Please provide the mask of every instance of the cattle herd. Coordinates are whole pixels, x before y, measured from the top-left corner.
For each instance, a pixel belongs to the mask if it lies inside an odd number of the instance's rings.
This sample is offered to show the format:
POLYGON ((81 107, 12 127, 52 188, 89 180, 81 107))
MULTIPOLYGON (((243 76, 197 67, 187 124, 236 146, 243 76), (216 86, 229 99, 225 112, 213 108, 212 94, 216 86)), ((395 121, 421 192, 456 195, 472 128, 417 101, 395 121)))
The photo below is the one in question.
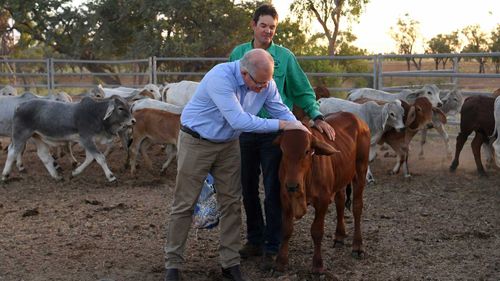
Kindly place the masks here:
MULTIPOLYGON (((481 160, 481 147, 486 152, 487 164, 500 166, 500 88, 491 96, 464 96, 459 89, 443 90, 434 85, 426 85, 419 89, 402 91, 396 94, 365 88, 351 90, 345 100, 332 97, 325 87, 315 87, 320 110, 338 134, 335 141, 328 140, 311 125, 299 108, 293 111, 310 129, 311 135, 293 131, 283 133, 275 142, 282 149, 283 155, 280 171, 284 225, 284 240, 277 259, 277 269, 284 269, 288 262, 288 243, 293 231, 293 221, 302 217, 307 211, 308 203, 316 209, 315 218, 311 230, 314 244, 313 271, 320 272, 324 271, 320 244, 323 236, 324 218, 329 204, 335 200, 337 213, 336 243, 342 243, 346 235, 344 223, 344 205, 349 205, 351 191, 353 195, 353 210, 355 229, 352 252, 356 256, 362 256, 361 215, 363 207, 363 190, 366 183, 376 182, 369 166, 381 151, 382 146, 387 145, 396 153, 396 162, 390 174, 398 174, 402 167, 404 178, 411 178, 409 166, 410 143, 417 134, 421 134, 419 157, 424 157, 424 148, 428 129, 435 128, 443 140, 448 158, 454 156, 445 125, 448 119, 460 114, 460 130, 457 137, 454 157, 449 168, 452 173, 458 167, 460 153, 470 134, 476 132, 471 145, 478 173, 481 177, 487 175, 481 160)), ((113 182, 117 179, 106 163, 106 157, 114 147, 115 139, 119 139, 127 155, 126 163, 132 174, 136 173, 136 159, 140 152, 146 167, 153 169, 147 153, 150 146, 154 144, 164 145, 167 159, 162 166, 162 172, 171 164, 176 155, 181 112, 196 90, 198 82, 182 81, 159 86, 150 84, 140 89, 121 87, 111 89, 99 86, 83 94, 71 96, 63 92, 46 96, 38 96, 28 92, 19 95, 14 87, 7 86, 0 90, 0 135, 11 139, 1 180, 8 184, 15 160, 17 172, 26 170, 21 157, 28 142, 35 143, 38 156, 51 176, 56 180, 63 179, 58 170, 58 161, 64 161, 63 155, 67 156, 75 168, 70 176, 77 176, 95 160, 101 167, 108 182, 113 182), (80 145, 85 151, 85 160, 80 165, 71 152, 74 145, 80 145), (105 153, 100 151, 97 144, 107 145, 105 153)))

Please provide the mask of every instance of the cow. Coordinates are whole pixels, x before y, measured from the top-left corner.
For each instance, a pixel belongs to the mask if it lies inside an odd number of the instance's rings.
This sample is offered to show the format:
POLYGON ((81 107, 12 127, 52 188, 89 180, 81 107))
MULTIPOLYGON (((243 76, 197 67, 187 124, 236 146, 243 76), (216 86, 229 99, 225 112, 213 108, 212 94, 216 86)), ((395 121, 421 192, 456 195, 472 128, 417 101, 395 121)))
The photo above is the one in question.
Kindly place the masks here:
MULTIPOLYGON (((35 99, 43 99, 59 101, 64 102, 71 102, 71 96, 64 92, 60 92, 56 94, 51 94, 47 96, 39 96, 29 92, 26 92, 21 95, 17 96, 0 96, 0 136, 5 137, 11 137, 12 133, 12 123, 14 112, 18 105, 27 101, 35 99)), ((16 164, 18 171, 25 171, 22 161, 21 153, 16 160, 16 164)), ((76 159, 70 153, 72 163, 76 163, 76 159)))
MULTIPOLYGON (((330 98, 330 94, 329 89, 323 86, 315 86, 314 89, 316 100, 318 100, 322 98, 330 98)), ((294 105, 293 106, 292 112, 297 119, 305 122, 309 122, 310 119, 307 116, 307 115, 301 107, 294 105)))
POLYGON ((432 107, 432 105, 426 97, 418 97, 412 105, 405 102, 402 103, 403 107, 405 110, 404 121, 406 126, 404 132, 397 132, 396 130, 392 129, 384 133, 384 134, 379 142, 379 144, 387 143, 397 154, 397 161, 394 167, 390 172, 392 174, 397 174, 403 164, 404 177, 407 178, 411 177, 408 166, 409 144, 416 133, 432 121, 433 112, 437 112, 441 118, 441 122, 446 122, 446 117, 439 109, 432 107))
MULTIPOLYGON (((451 90, 445 90, 440 92, 440 97, 443 103, 443 104, 439 109, 447 116, 455 116, 460 110, 464 101, 464 98, 460 90, 456 89, 451 90)), ((432 120, 432 124, 429 128, 425 126, 421 131, 421 136, 419 158, 422 159, 424 158, 424 151, 423 147, 426 142, 427 134, 427 130, 430 128, 435 128, 438 132, 443 140, 445 144, 446 149, 448 158, 452 158, 452 149, 449 143, 449 137, 444 126, 446 124, 441 122, 441 116, 434 114, 432 120)))
POLYGON ((496 165, 500 168, 500 94, 496 99, 494 105, 494 111, 495 127, 494 132, 490 138, 494 139, 496 134, 496 139, 493 143, 492 145, 494 149, 496 165))
POLYGON ((454 158, 449 168, 451 172, 455 172, 459 164, 459 156, 468 137, 472 132, 476 132, 474 138, 472 141, 471 146, 477 169, 478 174, 481 176, 487 176, 481 161, 481 145, 485 144, 490 156, 491 154, 489 143, 489 137, 493 134, 495 126, 494 111, 495 98, 484 96, 472 96, 465 99, 464 103, 461 110, 460 131, 456 139, 456 148, 454 158))
POLYGON ((162 101, 172 104, 180 106, 185 106, 193 96, 199 84, 199 82, 183 80, 175 83, 169 83, 165 85, 162 89, 161 97, 162 95, 162 101))
POLYGON ((288 263, 288 255, 289 241, 292 235, 294 222, 306 214, 308 203, 315 208, 315 217, 311 227, 311 233, 314 244, 313 271, 319 273, 324 271, 323 261, 321 253, 321 244, 324 232, 324 221, 330 203, 335 199, 337 214, 337 226, 335 234, 335 243, 342 244, 346 235, 344 215, 345 193, 346 186, 352 183, 354 194, 353 198, 354 230, 352 253, 358 257, 364 256, 361 229, 361 216, 363 205, 363 194, 368 163, 370 140, 370 132, 367 124, 350 112, 339 112, 328 115, 325 120, 336 130, 336 138, 333 142, 315 128, 311 128, 311 134, 298 130, 285 131, 273 141, 280 146, 282 153, 279 174, 281 184, 280 191, 283 223, 282 228, 282 242, 276 260, 276 270, 283 272, 288 263))
POLYGON ((103 90, 102 86, 99 85, 82 93, 75 95, 72 96, 72 100, 75 102, 81 101, 84 97, 89 97, 97 99, 101 99, 105 98, 105 94, 103 90))
POLYGON ((152 90, 146 89, 137 89, 125 87, 109 88, 104 88, 100 83, 97 88, 101 89, 104 94, 104 98, 109 98, 113 96, 119 96, 130 102, 144 98, 148 97, 152 98, 156 97, 154 93, 152 90))
MULTIPOLYGON (((371 141, 369 161, 374 161, 376 154, 376 145, 380 140, 384 132, 394 127, 398 132, 405 128, 403 121, 404 111, 400 100, 397 100, 380 105, 373 101, 369 101, 361 104, 332 97, 333 98, 323 98, 319 99, 320 106, 320 110, 323 114, 327 114, 335 112, 344 111, 353 113, 367 123, 369 127, 371 135, 371 141)), ((371 183, 375 181, 369 167, 368 169, 367 178, 368 183, 371 183)))
POLYGON ((496 97, 500 96, 500 88, 499 88, 493 92, 492 95, 494 98, 498 98, 496 97))
POLYGON ((162 110, 172 113, 177 114, 181 114, 184 107, 152 99, 142 99, 136 101, 132 103, 131 108, 131 112, 133 113, 138 110, 148 108, 162 110))
POLYGON ((145 108, 132 113, 136 121, 135 125, 133 126, 132 141, 129 151, 127 162, 131 168, 131 174, 134 175, 136 168, 136 160, 138 152, 140 151, 146 165, 152 171, 152 166, 151 161, 147 155, 146 150, 149 145, 154 144, 166 144, 166 152, 168 157, 161 169, 161 173, 166 169, 175 157, 177 152, 177 143, 180 127, 180 114, 175 114, 162 110, 145 108))
POLYGON ((366 98, 374 100, 388 101, 392 101, 398 99, 405 101, 411 104, 414 102, 417 97, 424 97, 428 98, 431 103, 433 107, 438 107, 442 106, 442 102, 439 96, 440 90, 435 84, 424 85, 421 89, 413 90, 408 90, 406 89, 397 94, 393 94, 379 90, 368 88, 363 88, 351 90, 348 95, 347 100, 353 101, 362 98, 366 98))
POLYGON ((0 96, 17 96, 18 94, 17 90, 13 87, 9 85, 6 85, 4 88, 0 89, 0 96))
POLYGON ((95 140, 108 141, 119 131, 126 126, 132 125, 135 121, 130 112, 129 107, 125 100, 119 97, 114 97, 97 101, 85 96, 79 103, 68 103, 39 99, 30 100, 19 105, 15 111, 12 124, 12 142, 9 148, 6 162, 2 174, 2 181, 6 181, 10 174, 13 162, 23 149, 28 139, 33 138, 37 147, 37 154, 53 178, 57 180, 62 179, 54 167, 54 159, 49 153, 49 145, 55 145, 71 141, 80 143, 86 151, 86 160, 72 172, 72 176, 78 175, 95 159, 102 168, 108 181, 113 182, 116 178, 108 167, 104 156, 97 148, 95 140))

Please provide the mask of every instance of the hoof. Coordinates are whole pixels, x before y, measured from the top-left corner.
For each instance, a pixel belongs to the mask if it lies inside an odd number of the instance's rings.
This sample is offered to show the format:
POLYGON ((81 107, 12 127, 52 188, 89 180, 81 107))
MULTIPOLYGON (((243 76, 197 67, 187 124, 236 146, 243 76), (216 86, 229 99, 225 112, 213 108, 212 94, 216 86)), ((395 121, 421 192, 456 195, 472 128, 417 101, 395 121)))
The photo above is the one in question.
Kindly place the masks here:
POLYGON ((272 270, 271 268, 270 274, 272 278, 279 278, 284 276, 285 274, 285 272, 283 271, 279 271, 275 268, 273 268, 272 270))
POLYGON ((326 271, 325 267, 313 267, 312 272, 315 275, 324 275, 325 271, 326 271))
POLYGON ((7 175, 3 175, 1 179, 1 182, 5 182, 4 183, 8 180, 9 176, 8 173, 7 175))
POLYGON ((64 178, 62 176, 58 175, 54 176, 53 175, 54 180, 58 182, 60 182, 64 180, 64 178))
POLYGON ((365 258, 365 252, 362 250, 353 250, 351 253, 351 255, 352 257, 357 259, 361 259, 365 258))
POLYGON ((340 240, 334 240, 334 244, 333 247, 336 248, 341 248, 345 246, 345 245, 344 241, 340 240))
POLYGON ((486 172, 482 171, 483 172, 478 172, 480 178, 488 178, 489 177, 487 173, 486 175, 486 172))
POLYGON ((112 175, 108 178, 108 182, 111 183, 118 181, 117 180, 117 178, 113 175, 112 175))

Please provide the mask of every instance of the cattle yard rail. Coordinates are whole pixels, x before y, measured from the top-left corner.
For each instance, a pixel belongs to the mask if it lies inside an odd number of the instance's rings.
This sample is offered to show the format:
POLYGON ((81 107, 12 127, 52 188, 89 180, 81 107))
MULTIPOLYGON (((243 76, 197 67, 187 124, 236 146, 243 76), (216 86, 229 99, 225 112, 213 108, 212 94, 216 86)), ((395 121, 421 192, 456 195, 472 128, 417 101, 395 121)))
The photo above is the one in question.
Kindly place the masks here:
MULTIPOLYGON (((420 88, 424 84, 433 83, 442 88, 460 88, 464 95, 488 95, 495 89, 500 87, 500 51, 491 53, 431 54, 416 54, 406 55, 382 54, 366 56, 302 56, 296 57, 314 86, 320 84, 327 87, 334 95, 340 97, 352 89, 362 87, 370 87, 390 92, 396 92, 406 89, 420 88), (313 64, 345 65, 338 71, 317 71, 313 64), (356 63, 362 66, 352 71, 343 71, 356 63), (483 73, 478 73, 479 62, 483 62, 483 73), (444 67, 449 63, 449 67, 444 67)), ((224 57, 152 57, 144 59, 126 60, 79 60, 54 58, 40 59, 16 59, 3 57, 0 61, 0 87, 8 85, 28 91, 52 92, 74 88, 79 89, 88 89, 100 84, 106 87, 126 86, 139 88, 149 83, 158 84, 183 80, 199 81, 214 65, 229 60, 224 57)), ((457 125, 458 121, 450 120, 450 125, 457 125)))

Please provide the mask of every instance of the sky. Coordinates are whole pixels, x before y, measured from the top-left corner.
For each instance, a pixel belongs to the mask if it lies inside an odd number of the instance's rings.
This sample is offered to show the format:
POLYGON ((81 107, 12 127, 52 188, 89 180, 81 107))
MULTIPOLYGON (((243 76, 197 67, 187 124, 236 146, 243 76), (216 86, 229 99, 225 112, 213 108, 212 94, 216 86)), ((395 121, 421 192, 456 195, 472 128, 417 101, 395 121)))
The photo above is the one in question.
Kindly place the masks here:
MULTIPOLYGON (((396 49, 394 40, 390 36, 390 28, 395 27, 398 19, 408 13, 410 18, 420 22, 420 32, 425 41, 427 41, 438 34, 448 34, 469 25, 478 24, 488 35, 500 22, 500 0, 476 0, 472 1, 444 0, 370 0, 359 19, 359 23, 353 24, 352 32, 359 38, 353 44, 359 48, 366 49, 371 53, 390 53, 396 49)), ((277 8, 280 18, 285 18, 288 14, 288 9, 292 0, 274 0, 273 3, 277 8)), ((416 52, 423 52, 423 43, 419 43, 416 52)), ((341 30, 347 26, 347 21, 341 21, 341 30)), ((321 30, 318 24, 315 30, 321 30)))

